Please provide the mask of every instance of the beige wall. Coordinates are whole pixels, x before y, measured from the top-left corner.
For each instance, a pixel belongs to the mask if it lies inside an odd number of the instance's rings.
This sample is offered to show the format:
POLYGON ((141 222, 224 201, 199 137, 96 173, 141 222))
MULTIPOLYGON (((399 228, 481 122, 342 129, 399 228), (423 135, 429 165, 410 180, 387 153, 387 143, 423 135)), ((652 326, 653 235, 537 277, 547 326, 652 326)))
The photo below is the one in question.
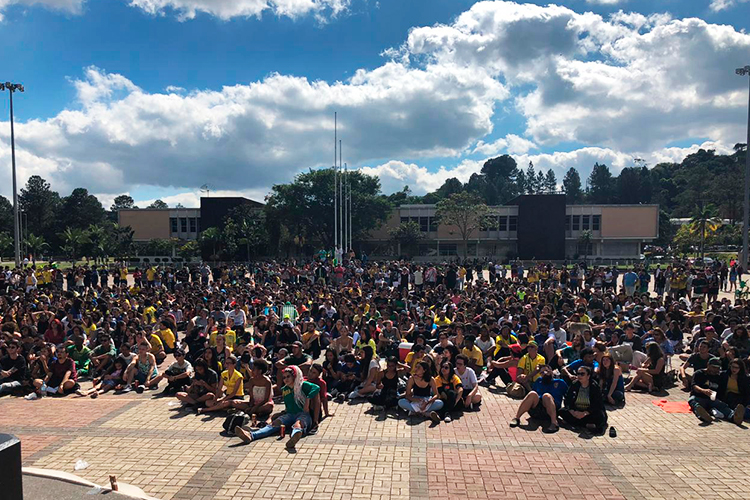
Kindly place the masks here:
POLYGON ((658 237, 658 206, 602 206, 601 236, 604 238, 628 238, 651 239, 658 237))
POLYGON ((124 210, 119 212, 119 226, 124 227, 130 226, 134 233, 134 240, 166 239, 170 238, 170 210, 156 210, 142 209, 140 210, 124 210))

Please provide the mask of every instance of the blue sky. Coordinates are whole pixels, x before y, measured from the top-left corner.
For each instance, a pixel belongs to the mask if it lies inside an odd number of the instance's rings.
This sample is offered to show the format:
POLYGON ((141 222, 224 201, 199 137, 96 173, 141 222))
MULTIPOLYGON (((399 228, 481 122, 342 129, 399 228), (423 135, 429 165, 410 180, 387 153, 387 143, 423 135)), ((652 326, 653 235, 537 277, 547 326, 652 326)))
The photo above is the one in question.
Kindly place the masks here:
MULTIPOLYGON (((0 78, 24 83, 28 92, 16 98, 18 164, 22 181, 34 173, 44 176, 64 195, 77 186, 87 187, 107 205, 114 196, 127 192, 143 203, 157 197, 194 206, 200 184, 210 183, 216 191, 262 197, 273 183, 289 181, 296 172, 330 164, 332 113, 339 111, 346 163, 379 176, 386 192, 409 184, 415 192, 431 191, 452 175, 465 181, 489 157, 510 152, 523 167, 531 160, 540 169, 553 169, 560 180, 570 166, 587 175, 595 161, 604 161, 617 170, 644 156, 651 163, 677 160, 701 146, 724 151, 744 138, 743 87, 733 68, 750 63, 750 3, 745 0, 576 0, 519 4, 460 0, 235 0, 0 0, 0 78)), ((7 101, 0 99, 0 170, 9 175, 7 101)), ((5 182, 0 194, 10 195, 5 182)))

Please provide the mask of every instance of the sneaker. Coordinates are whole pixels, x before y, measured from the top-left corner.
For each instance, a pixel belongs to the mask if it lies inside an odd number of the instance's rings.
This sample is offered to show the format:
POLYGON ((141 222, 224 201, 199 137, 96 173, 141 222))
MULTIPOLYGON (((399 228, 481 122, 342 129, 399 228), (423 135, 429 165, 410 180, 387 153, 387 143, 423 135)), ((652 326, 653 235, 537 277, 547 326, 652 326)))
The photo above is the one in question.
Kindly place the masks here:
POLYGON ((708 423, 712 422, 712 418, 710 413, 704 408, 701 406, 699 406, 695 408, 695 415, 702 421, 708 423))
POLYGON ((439 424, 441 420, 437 412, 433 411, 429 413, 429 417, 432 422, 436 424, 439 424))
POLYGON ((39 399, 39 397, 36 393, 32 392, 24 397, 24 399, 31 401, 39 399))
POLYGON ((452 420, 450 416, 446 416, 444 419, 445 424, 446 423, 450 423, 452 420))
POLYGON ((745 412, 745 408, 742 404, 737 405, 737 406, 734 411, 733 418, 734 423, 739 426, 743 423, 744 419, 745 412))
POLYGON ((297 432, 292 435, 287 442, 285 446, 287 450, 291 451, 296 449, 296 444, 298 443, 302 436, 302 432, 297 432))
POLYGON ((336 396, 335 401, 338 403, 343 403, 345 400, 345 395, 341 393, 340 393, 336 396))
POLYGON ((128 393, 132 391, 133 389, 131 385, 129 384, 122 389, 123 394, 124 393, 128 393))
POLYGON ((725 415, 720 411, 715 408, 714 407, 711 411, 712 416, 718 420, 723 420, 725 417, 725 415))

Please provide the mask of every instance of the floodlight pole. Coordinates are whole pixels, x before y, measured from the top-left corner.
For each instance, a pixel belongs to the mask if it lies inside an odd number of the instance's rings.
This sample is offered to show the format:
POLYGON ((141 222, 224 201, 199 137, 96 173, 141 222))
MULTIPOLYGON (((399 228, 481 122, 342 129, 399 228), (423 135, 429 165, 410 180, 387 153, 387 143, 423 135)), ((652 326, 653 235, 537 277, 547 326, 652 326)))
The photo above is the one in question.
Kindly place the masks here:
POLYGON ((9 94, 10 106, 11 145, 12 159, 12 176, 13 198, 14 228, 14 249, 15 263, 16 267, 20 267, 20 239, 19 212, 17 190, 17 183, 15 155, 14 132, 13 94, 16 91, 24 92, 24 88, 22 84, 17 84, 9 82, 0 83, 0 91, 8 90, 9 94))
MULTIPOLYGON (((749 252, 749 238, 748 233, 750 230, 750 78, 748 78, 749 83, 748 104, 748 113, 747 138, 745 152, 746 160, 744 180, 744 203, 743 226, 742 268, 742 269, 747 272, 749 252)), ((736 74, 742 76, 746 76, 750 75, 750 65, 736 69, 736 74)))

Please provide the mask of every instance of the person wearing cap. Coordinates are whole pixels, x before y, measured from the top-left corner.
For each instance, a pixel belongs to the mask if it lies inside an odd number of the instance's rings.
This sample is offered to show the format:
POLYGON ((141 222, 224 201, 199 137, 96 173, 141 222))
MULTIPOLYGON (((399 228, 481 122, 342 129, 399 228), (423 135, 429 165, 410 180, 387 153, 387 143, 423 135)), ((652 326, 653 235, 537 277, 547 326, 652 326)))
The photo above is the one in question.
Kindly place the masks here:
POLYGON ((528 392, 531 390, 531 384, 541 377, 541 372, 542 368, 546 363, 545 357, 538 353, 538 344, 533 339, 527 343, 527 353, 518 360, 516 382, 524 386, 528 392))
POLYGON ((709 360, 706 368, 696 371, 693 377, 691 388, 691 395, 688 401, 691 409, 698 419, 706 423, 711 423, 714 418, 721 420, 733 421, 740 426, 744 418, 744 407, 738 405, 737 409, 742 411, 735 411, 717 397, 718 393, 723 393, 726 389, 722 388, 721 361, 714 357, 709 360))

